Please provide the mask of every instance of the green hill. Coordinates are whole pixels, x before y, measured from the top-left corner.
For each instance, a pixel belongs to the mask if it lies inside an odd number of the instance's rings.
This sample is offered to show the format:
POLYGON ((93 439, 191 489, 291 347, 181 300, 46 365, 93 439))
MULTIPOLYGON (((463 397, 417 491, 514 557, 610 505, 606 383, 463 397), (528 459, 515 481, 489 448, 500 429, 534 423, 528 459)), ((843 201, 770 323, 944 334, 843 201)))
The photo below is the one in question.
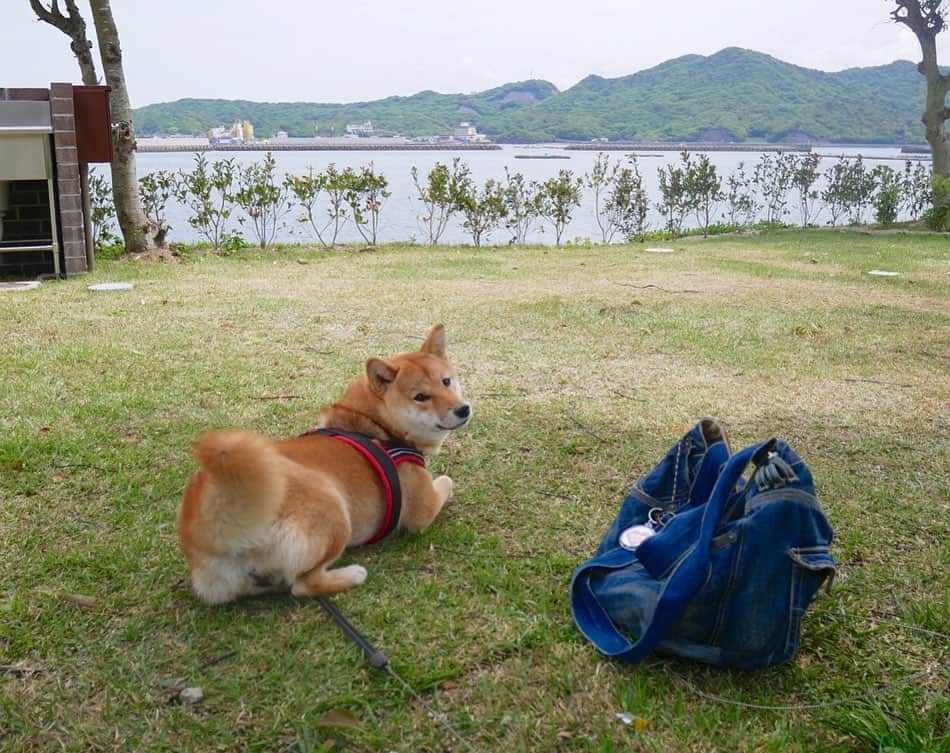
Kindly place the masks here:
POLYGON ((188 99, 138 108, 134 115, 139 134, 203 134, 209 127, 250 119, 260 137, 284 130, 293 136, 343 134, 346 124, 371 120, 376 128, 412 137, 447 133, 461 121, 469 121, 496 141, 523 143, 604 138, 614 141, 732 141, 874 143, 923 143, 921 118, 926 84, 914 64, 907 61, 830 73, 794 66, 764 54, 738 48, 727 48, 711 56, 687 55, 615 80, 591 75, 562 93, 546 81, 517 82, 473 95, 425 93, 350 104, 274 103, 188 99))

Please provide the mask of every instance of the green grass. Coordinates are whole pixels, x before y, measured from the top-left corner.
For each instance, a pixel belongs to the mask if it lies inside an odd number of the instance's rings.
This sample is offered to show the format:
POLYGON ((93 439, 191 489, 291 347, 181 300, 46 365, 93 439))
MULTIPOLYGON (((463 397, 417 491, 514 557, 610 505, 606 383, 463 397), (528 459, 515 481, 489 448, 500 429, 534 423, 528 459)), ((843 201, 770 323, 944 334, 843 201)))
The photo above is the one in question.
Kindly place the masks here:
POLYGON ((174 264, 102 260, 93 275, 0 296, 0 751, 435 751, 464 749, 393 678, 370 669, 316 604, 282 596, 209 609, 194 598, 175 536, 174 511, 191 471, 190 442, 204 429, 241 425, 278 438, 304 432, 373 354, 388 355, 417 346, 433 322, 443 321, 475 418, 429 465, 455 478, 456 495, 428 532, 345 555, 370 569, 368 583, 337 599, 342 609, 390 658, 393 667, 479 751, 947 751, 950 480, 950 240, 935 235, 778 231, 759 235, 676 240, 672 256, 645 253, 642 246, 505 249, 387 247, 376 253, 326 253, 298 247, 220 257, 191 251, 174 264), (835 532, 839 573, 832 595, 820 595, 805 619, 800 656, 794 663, 754 673, 728 672, 656 657, 634 668, 605 660, 578 634, 570 619, 566 589, 573 569, 590 556, 619 505, 624 485, 649 469, 691 424, 707 413, 724 420, 737 447, 777 433, 808 462, 835 532), (763 711, 707 698, 776 706, 820 703, 870 693, 864 700, 816 710, 763 711), (181 683, 203 687, 205 700, 191 707, 168 702, 181 683), (86 285, 105 280, 131 280, 131 293, 92 293, 86 285), (322 725, 334 709, 356 716, 355 728, 322 725), (900 271, 898 278, 868 277, 872 268, 900 271), (624 725, 620 711, 640 719, 624 725))

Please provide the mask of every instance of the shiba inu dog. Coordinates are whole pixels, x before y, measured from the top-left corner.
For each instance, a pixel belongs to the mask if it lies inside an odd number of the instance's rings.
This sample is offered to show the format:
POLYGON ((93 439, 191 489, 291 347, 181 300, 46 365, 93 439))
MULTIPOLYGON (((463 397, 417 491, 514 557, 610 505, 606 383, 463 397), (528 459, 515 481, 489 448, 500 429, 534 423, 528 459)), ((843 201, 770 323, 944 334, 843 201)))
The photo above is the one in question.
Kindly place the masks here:
POLYGON ((376 540, 398 528, 416 532, 429 527, 453 492, 453 481, 447 476, 434 477, 425 469, 423 456, 436 453, 450 432, 467 424, 473 414, 469 403, 464 401, 457 375, 446 354, 444 326, 435 325, 419 350, 387 359, 369 358, 363 375, 346 389, 339 400, 320 411, 317 430, 296 438, 276 441, 251 432, 239 430, 214 431, 198 437, 193 449, 200 466, 187 485, 177 515, 179 541, 190 567, 195 593, 208 604, 222 603, 247 595, 288 588, 296 597, 319 596, 341 592, 364 582, 368 574, 360 564, 330 569, 345 548, 376 540))

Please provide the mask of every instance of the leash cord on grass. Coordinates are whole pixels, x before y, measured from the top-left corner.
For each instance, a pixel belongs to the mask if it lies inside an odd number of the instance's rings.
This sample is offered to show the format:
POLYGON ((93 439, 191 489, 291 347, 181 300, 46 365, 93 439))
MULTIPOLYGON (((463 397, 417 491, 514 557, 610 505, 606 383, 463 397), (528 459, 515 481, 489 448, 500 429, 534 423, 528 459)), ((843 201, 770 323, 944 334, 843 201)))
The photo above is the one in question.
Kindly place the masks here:
POLYGON ((451 723, 444 712, 436 714, 428 703, 393 669, 391 665, 387 663, 385 667, 389 674, 397 680, 402 686, 427 712, 431 718, 442 723, 443 725, 469 753, 478 753, 471 745, 451 723))
POLYGON ((780 705, 769 705, 743 702, 708 693, 697 688, 685 678, 677 676, 673 677, 691 692, 707 700, 729 705, 759 710, 774 711, 786 711, 811 710, 832 707, 852 703, 870 698, 890 688, 909 684, 927 676, 935 674, 933 670, 928 669, 921 672, 911 675, 893 683, 887 683, 864 693, 846 698, 823 702, 780 705))

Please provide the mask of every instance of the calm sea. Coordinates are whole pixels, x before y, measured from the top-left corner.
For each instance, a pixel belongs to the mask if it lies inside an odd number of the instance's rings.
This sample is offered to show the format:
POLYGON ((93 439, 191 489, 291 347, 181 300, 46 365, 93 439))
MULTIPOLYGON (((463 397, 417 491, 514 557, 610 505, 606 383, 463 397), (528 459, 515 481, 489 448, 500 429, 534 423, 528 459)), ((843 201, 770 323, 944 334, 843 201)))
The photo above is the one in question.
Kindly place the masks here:
MULTIPOLYGON (((349 166, 356 168, 372 163, 376 171, 386 176, 392 194, 381 209, 379 235, 380 242, 417 241, 423 244, 427 239, 418 217, 422 209, 411 180, 411 168, 415 166, 423 178, 437 161, 449 164, 456 155, 469 166, 476 183, 480 185, 488 178, 504 181, 506 167, 512 174, 521 173, 527 179, 540 181, 555 176, 562 169, 570 170, 577 176, 590 172, 597 154, 593 151, 568 151, 554 147, 508 145, 499 150, 454 152, 366 151, 274 152, 279 173, 305 174, 309 167, 322 172, 331 162, 338 168, 349 166), (562 154, 569 159, 517 159, 516 155, 562 154)), ((824 170, 840 155, 851 156, 862 155, 868 167, 886 163, 898 171, 904 169, 899 147, 871 148, 818 147, 815 151, 825 156, 819 169, 824 170)), ((561 242, 587 239, 598 242, 601 235, 594 218, 592 193, 585 188, 583 204, 576 209, 561 242)), ((679 152, 638 152, 638 162, 652 204, 660 199, 657 171, 665 165, 679 163, 679 152)), ((193 153, 141 153, 136 156, 139 175, 159 170, 189 170, 195 161, 193 153)), ((748 176, 762 155, 757 152, 710 152, 709 156, 723 181, 743 163, 748 176)), ((172 228, 170 240, 186 242, 198 241, 199 237, 189 224, 186 210, 172 201, 167 209, 167 218, 172 228)), ((310 227, 297 221, 301 210, 292 208, 278 234, 280 241, 312 242, 310 227)), ((208 153, 209 162, 232 156, 241 165, 263 160, 263 152, 208 153)), ((457 216, 450 223, 442 239, 446 243, 471 243, 457 216)), ((531 242, 554 244, 554 231, 541 225, 528 236, 531 242)), ((483 244, 505 245, 510 238, 506 230, 498 229, 483 244)), ((341 241, 359 241, 360 237, 353 225, 347 224, 341 232, 341 241)), ((796 199, 790 196, 787 223, 799 221, 796 199)), ((652 205, 649 220, 652 229, 660 229, 663 221, 652 205)), ((608 152, 613 162, 624 159, 624 152, 608 152)), ((716 215, 717 220, 721 219, 727 208, 722 205, 716 215)), ((697 227, 696 218, 688 218, 688 226, 697 227)), ((253 241, 248 228, 244 233, 246 240, 253 241)), ((873 210, 869 209, 865 217, 872 220, 873 210)), ((825 222, 824 216, 819 216, 818 223, 825 222)))

